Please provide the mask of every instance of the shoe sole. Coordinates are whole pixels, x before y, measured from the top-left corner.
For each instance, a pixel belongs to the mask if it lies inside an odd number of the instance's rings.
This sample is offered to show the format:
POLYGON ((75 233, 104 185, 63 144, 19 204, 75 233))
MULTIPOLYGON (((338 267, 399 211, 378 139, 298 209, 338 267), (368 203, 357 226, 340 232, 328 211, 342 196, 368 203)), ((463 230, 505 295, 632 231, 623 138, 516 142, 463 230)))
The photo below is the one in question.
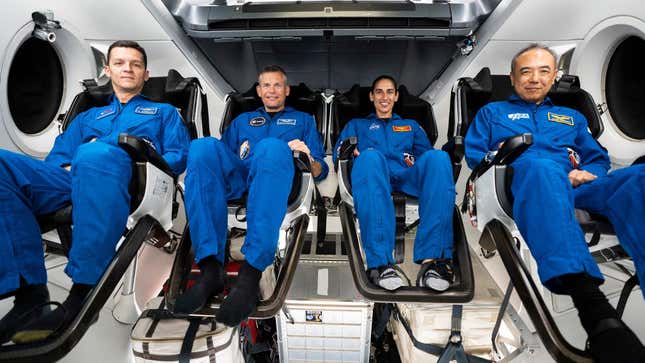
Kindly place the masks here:
POLYGON ((405 286, 402 280, 398 278, 393 278, 389 279, 384 279, 379 281, 378 284, 381 287, 389 291, 393 291, 398 289, 401 287, 405 286))
POLYGON ((15 334, 11 339, 15 344, 23 344, 35 342, 43 340, 50 336, 53 332, 53 330, 34 330, 32 331, 22 331, 15 334))
POLYGON ((442 279, 436 278, 427 278, 425 281, 425 287, 429 288, 436 291, 441 292, 445 291, 450 287, 450 283, 447 281, 442 279))

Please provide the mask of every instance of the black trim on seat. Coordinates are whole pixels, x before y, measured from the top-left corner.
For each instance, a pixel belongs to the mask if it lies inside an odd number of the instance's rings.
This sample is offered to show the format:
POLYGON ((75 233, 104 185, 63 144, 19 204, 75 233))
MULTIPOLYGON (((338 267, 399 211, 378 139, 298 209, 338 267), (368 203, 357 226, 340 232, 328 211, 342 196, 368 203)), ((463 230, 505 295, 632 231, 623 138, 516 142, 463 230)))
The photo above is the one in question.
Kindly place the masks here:
POLYGON ((553 359, 559 362, 574 362, 579 363, 592 362, 591 356, 586 352, 571 346, 561 334, 540 293, 541 289, 537 287, 522 259, 511 235, 500 221, 493 220, 485 227, 493 237, 499 254, 522 303, 526 310, 541 340, 553 359))
POLYGON ((99 281, 86 300, 80 313, 71 323, 63 327, 61 331, 40 342, 25 344, 0 346, 0 362, 15 363, 35 363, 56 361, 64 356, 78 343, 99 313, 105 303, 111 296, 116 286, 136 255, 143 242, 157 229, 162 228, 155 219, 149 216, 142 217, 135 227, 129 232, 99 281))
POLYGON ((455 206, 453 215, 454 242, 453 265, 455 279, 449 290, 441 293, 434 292, 428 289, 415 287, 402 287, 395 291, 387 291, 373 285, 369 280, 365 268, 365 262, 361 254, 354 216, 352 208, 344 202, 338 206, 344 236, 343 240, 346 245, 351 270, 355 285, 360 294, 366 298, 378 302, 415 303, 465 303, 471 301, 474 295, 474 280, 468 245, 459 213, 455 206))
MULTIPOLYGON (((287 243, 287 249, 284 258, 279 262, 275 288, 271 296, 265 300, 261 300, 255 310, 249 317, 253 319, 264 319, 274 317, 283 306, 285 300, 296 270, 309 220, 309 216, 305 214, 296 218, 292 224, 290 237, 287 243)), ((187 278, 192 268, 193 255, 191 253, 191 241, 188 227, 187 225, 176 256, 171 273, 169 288, 165 296, 167 306, 172 310, 177 297, 183 292, 186 285, 187 278)), ((208 306, 195 314, 215 316, 222 301, 219 297, 215 297, 208 306)))

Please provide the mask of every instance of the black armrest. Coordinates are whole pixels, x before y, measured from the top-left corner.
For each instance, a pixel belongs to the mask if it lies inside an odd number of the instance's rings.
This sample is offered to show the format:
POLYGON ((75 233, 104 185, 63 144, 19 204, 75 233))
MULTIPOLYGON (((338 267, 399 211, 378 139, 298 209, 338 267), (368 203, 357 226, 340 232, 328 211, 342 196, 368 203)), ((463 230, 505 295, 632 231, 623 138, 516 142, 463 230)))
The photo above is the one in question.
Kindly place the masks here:
POLYGON ((509 165, 514 161, 533 144, 532 134, 528 133, 524 133, 512 137, 506 140, 503 145, 498 151, 493 160, 489 162, 485 159, 480 162, 473 170, 470 179, 473 180, 486 172, 491 167, 495 165, 509 165))
POLYGON ((142 138, 132 135, 123 133, 119 135, 118 142, 119 146, 125 150, 135 162, 150 162, 158 168, 169 175, 174 176, 174 173, 167 163, 155 149, 153 145, 148 141, 142 138))
POLYGON ((463 159, 465 153, 464 136, 456 136, 450 140, 442 146, 442 150, 450 155, 451 159, 454 163, 460 163, 463 159))
POLYGON ((358 144, 357 137, 353 136, 340 142, 338 153, 337 151, 337 160, 344 160, 349 159, 352 155, 358 144))
POLYGON ((293 156, 294 162, 296 169, 302 172, 311 172, 311 164, 309 158, 306 153, 298 151, 293 151, 293 156))

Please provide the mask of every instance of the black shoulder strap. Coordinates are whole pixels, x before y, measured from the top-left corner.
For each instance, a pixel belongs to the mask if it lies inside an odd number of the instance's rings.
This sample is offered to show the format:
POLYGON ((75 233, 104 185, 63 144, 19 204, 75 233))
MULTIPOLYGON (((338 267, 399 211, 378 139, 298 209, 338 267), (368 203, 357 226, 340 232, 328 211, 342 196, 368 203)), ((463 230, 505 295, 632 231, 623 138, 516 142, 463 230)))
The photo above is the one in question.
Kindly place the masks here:
POLYGON ((189 326, 184 337, 182 345, 179 356, 179 363, 188 363, 190 362, 193 345, 199 326, 200 326, 201 318, 189 319, 189 326))

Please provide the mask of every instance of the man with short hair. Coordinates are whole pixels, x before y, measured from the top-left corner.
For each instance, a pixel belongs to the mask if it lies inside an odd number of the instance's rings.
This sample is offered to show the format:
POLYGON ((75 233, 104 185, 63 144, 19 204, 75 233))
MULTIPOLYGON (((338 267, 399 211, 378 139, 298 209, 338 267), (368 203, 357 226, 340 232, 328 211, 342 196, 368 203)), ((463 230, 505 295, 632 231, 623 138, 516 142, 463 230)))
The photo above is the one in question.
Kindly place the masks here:
POLYGON ((515 93, 506 101, 490 103, 479 110, 468 131, 465 141, 467 162, 472 169, 484 158, 493 154, 506 139, 521 133, 532 133, 534 142, 512 165, 514 172, 511 188, 514 197, 513 216, 537 263, 542 284, 555 293, 570 295, 578 311, 583 327, 589 335, 591 352, 598 361, 627 362, 645 360, 644 348, 636 336, 626 327, 598 287, 604 279, 589 251, 583 233, 574 216, 574 207, 604 215, 611 221, 620 241, 633 258, 641 281, 645 281, 645 229, 642 224, 645 213, 645 165, 636 165, 607 173, 610 165, 607 153, 590 134, 585 117, 575 110, 555 105, 547 95, 556 78, 556 57, 552 50, 542 45, 533 44, 520 51, 513 59, 510 76, 515 93))
POLYGON ((419 198, 419 209, 420 221, 414 245, 414 262, 422 264, 417 277, 417 286, 441 292, 448 289, 452 280, 453 216, 455 192, 450 159, 445 152, 433 149, 424 130, 415 120, 403 119, 392 110, 399 97, 396 81, 391 76, 381 75, 374 80, 369 96, 376 111, 365 118, 350 120, 340 134, 334 153, 335 160, 341 142, 351 137, 357 137, 358 143, 351 175, 353 199, 361 229, 361 238, 371 282, 391 292, 405 285, 402 277, 395 267, 392 255, 395 239, 395 214, 390 192, 400 191, 419 198))
POLYGON ((203 308, 210 298, 224 289, 224 273, 225 247, 227 236, 227 201, 241 198, 247 192, 247 232, 242 251, 246 258, 241 264, 236 283, 222 304, 216 316, 217 320, 229 326, 236 326, 253 312, 259 299, 259 283, 262 272, 274 261, 281 223, 286 213, 287 201, 292 185, 295 170, 291 151, 301 151, 309 157, 316 182, 326 177, 328 168, 323 159, 324 153, 313 117, 284 105, 290 90, 284 70, 278 66, 268 66, 260 72, 256 91, 264 105, 254 111, 244 113, 236 117, 224 131, 220 140, 212 137, 201 138, 192 142, 189 153, 186 180, 186 210, 196 260, 201 272, 198 282, 176 300, 175 312, 191 313, 203 308))
POLYGON ((171 105, 153 102, 140 94, 148 77, 146 53, 136 42, 118 40, 109 47, 105 72, 110 78, 114 93, 108 106, 93 108, 76 116, 65 132, 58 136, 50 153, 44 161, 0 149, 0 235, 0 296, 15 295, 14 306, 0 321, 0 345, 11 338, 14 342, 23 343, 44 339, 64 323, 73 319, 80 310, 86 297, 98 281, 111 260, 126 223, 129 212, 130 198, 128 187, 132 172, 131 158, 118 144, 119 133, 126 133, 145 138, 152 144, 176 174, 180 174, 185 168, 190 136, 177 110, 171 105), (73 218, 72 244, 66 269, 73 282, 69 295, 62 305, 49 313, 41 306, 49 301, 41 236, 36 216, 51 213, 71 203, 73 218))

